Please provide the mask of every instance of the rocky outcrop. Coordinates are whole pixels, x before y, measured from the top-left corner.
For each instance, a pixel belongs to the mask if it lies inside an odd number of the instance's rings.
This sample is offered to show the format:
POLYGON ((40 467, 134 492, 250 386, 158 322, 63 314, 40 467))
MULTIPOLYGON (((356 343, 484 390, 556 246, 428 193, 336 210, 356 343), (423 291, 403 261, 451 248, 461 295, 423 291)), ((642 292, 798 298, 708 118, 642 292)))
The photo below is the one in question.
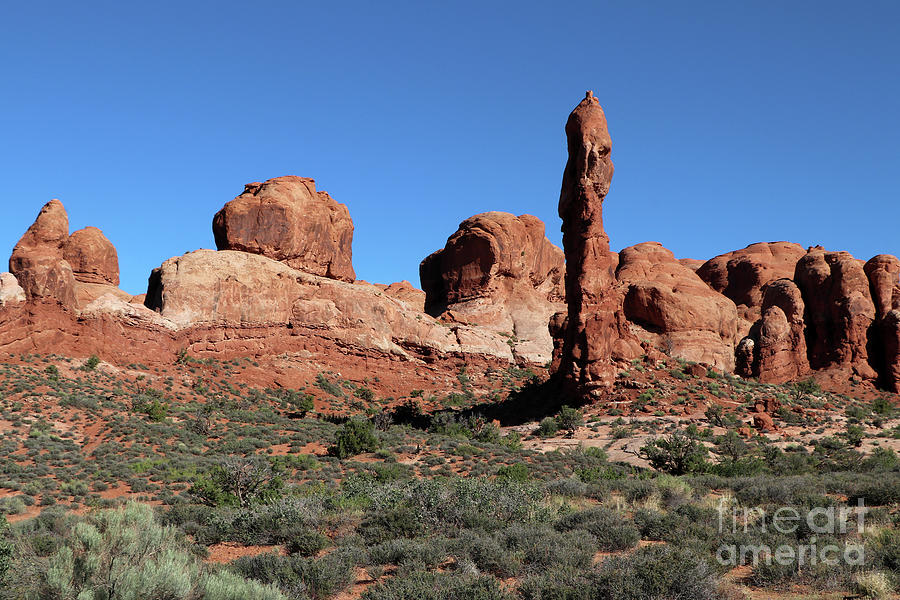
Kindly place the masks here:
POLYGON ((411 308, 407 303, 390 297, 373 285, 342 282, 296 270, 268 258, 243 252, 199 250, 166 261, 152 273, 145 302, 147 307, 157 312, 180 329, 202 326, 241 328, 287 327, 297 332, 315 330, 347 347, 363 350, 374 350, 410 359, 411 353, 483 354, 511 362, 513 357, 505 338, 482 329, 460 325, 448 326, 411 308))
POLYGON ((26 300, 25 292, 19 284, 15 277, 10 273, 0 273, 0 307, 21 303, 26 300))
POLYGON ((869 260, 863 268, 868 278, 876 315, 876 320, 870 340, 870 348, 874 355, 869 359, 880 374, 881 383, 888 389, 895 392, 900 392, 900 312, 896 309, 900 309, 900 260, 891 255, 878 255, 869 260))
POLYGON ((696 259, 687 258, 683 258, 678 260, 683 266, 687 267, 696 272, 700 267, 704 265, 707 261, 696 259))
POLYGON ((414 309, 420 312, 425 312, 426 295, 424 291, 414 287, 409 281, 404 280, 399 282, 395 282, 388 285, 380 284, 372 284, 377 288, 381 290, 390 297, 404 302, 414 309))
POLYGON ((101 230, 95 227, 87 227, 73 233, 67 240, 63 249, 63 258, 71 265, 76 281, 83 283, 119 286, 119 269, 117 252, 114 246, 103 234, 101 230))
POLYGON ((258 254, 283 263, 292 268, 316 275, 346 281, 355 281, 355 274, 352 264, 352 252, 353 224, 346 206, 335 201, 325 192, 316 191, 314 179, 286 176, 246 185, 243 193, 225 205, 214 217, 212 228, 218 250, 233 250, 258 254))
POLYGON ((814 369, 839 367, 848 369, 860 377, 872 379, 877 375, 870 365, 867 346, 869 331, 875 318, 875 308, 870 291, 869 282, 862 264, 846 252, 828 252, 820 247, 810 248, 808 252, 796 265, 794 280, 801 291, 806 305, 806 333, 810 366, 814 369))
POLYGON ((762 318, 754 325, 749 337, 742 341, 736 356, 739 375, 757 377, 763 383, 782 383, 806 376, 810 370, 807 354, 804 317, 805 305, 800 290, 791 279, 780 279, 767 284, 763 289, 762 318), (751 355, 744 355, 749 345, 751 355))
POLYGON ((547 326, 550 317, 562 308, 564 265, 563 252, 546 238, 543 222, 531 215, 516 216, 503 212, 488 212, 465 219, 443 248, 428 257, 420 264, 420 275, 425 295, 425 310, 448 321, 480 325, 507 336, 517 355, 530 362, 544 363, 549 361, 552 353, 552 342, 547 326))
POLYGON ((628 327, 621 310, 622 294, 615 284, 616 265, 611 256, 608 237, 603 227, 602 204, 609 190, 614 170, 610 156, 611 142, 604 113, 597 99, 589 92, 568 117, 566 128, 568 158, 563 177, 559 203, 559 214, 562 220, 563 242, 566 261, 565 294, 567 305, 566 317, 553 319, 554 334, 558 339, 551 368, 555 377, 567 387, 589 394, 597 393, 613 384, 616 372, 613 362, 614 348, 619 340, 629 337, 628 327))
POLYGON ((35 221, 15 246, 9 262, 10 271, 15 277, 22 288, 28 300, 52 299, 67 307, 75 307, 75 282, 73 270, 70 265, 64 258, 63 251, 69 237, 68 230, 68 216, 61 202, 55 199, 44 205, 35 221))
POLYGON ((697 274, 713 289, 731 299, 736 305, 740 316, 751 323, 755 322, 761 315, 761 307, 763 300, 763 288, 770 282, 779 279, 793 277, 797 261, 807 253, 800 245, 787 242, 754 243, 743 249, 727 253, 708 260, 697 270, 697 274))
POLYGON ((736 309, 732 301, 711 289, 696 273, 676 260, 672 253, 657 242, 645 242, 620 251, 616 278, 625 288, 624 315, 633 325, 633 331, 638 339, 651 341, 654 346, 662 348, 670 355, 687 360, 704 363, 726 371, 734 369, 734 349, 737 342, 736 309))

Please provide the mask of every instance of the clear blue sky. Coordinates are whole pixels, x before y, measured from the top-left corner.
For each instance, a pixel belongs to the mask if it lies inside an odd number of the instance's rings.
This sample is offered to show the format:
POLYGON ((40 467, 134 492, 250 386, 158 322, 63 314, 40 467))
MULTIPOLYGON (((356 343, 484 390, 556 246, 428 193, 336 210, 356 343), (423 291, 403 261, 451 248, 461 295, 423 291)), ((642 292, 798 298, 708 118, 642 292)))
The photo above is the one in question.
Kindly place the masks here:
POLYGON ((359 278, 380 282, 408 279, 418 285, 419 260, 442 245, 463 218, 489 209, 534 214, 546 221, 551 241, 561 243, 556 209, 565 155, 564 122, 587 88, 596 91, 610 123, 616 174, 603 212, 614 250, 646 240, 660 241, 681 257, 707 258, 757 241, 786 240, 847 250, 863 260, 881 252, 900 254, 900 109, 900 2, 877 2, 509 2, 116 2, 16 2, 2 8, 0 104, 0 247, 4 259, 45 202, 57 196, 68 208, 72 230, 88 225, 100 226, 119 250, 123 289, 143 293, 150 270, 171 256, 213 244, 211 216, 249 182, 289 174, 312 177, 337 200, 348 205, 355 224, 354 263, 359 278))

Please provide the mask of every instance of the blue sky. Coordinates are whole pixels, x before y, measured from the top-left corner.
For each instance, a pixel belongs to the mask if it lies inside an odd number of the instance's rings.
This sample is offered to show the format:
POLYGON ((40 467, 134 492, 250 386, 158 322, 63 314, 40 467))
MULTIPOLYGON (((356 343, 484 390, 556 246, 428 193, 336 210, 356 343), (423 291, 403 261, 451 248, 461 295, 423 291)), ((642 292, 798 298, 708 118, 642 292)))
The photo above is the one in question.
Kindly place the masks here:
POLYGON ((564 122, 586 89, 594 89, 609 118, 616 172, 603 214, 614 250, 646 240, 660 241, 680 257, 707 258, 757 241, 786 240, 847 250, 863 260, 879 253, 899 254, 900 35, 900 2, 705 2, 188 2, 40 2, 7 4, 2 10, 0 102, 0 255, 9 252, 45 202, 57 196, 68 207, 71 229, 98 225, 118 248, 124 290, 143 293, 150 270, 171 256, 213 245, 211 216, 249 182, 289 174, 312 177, 339 202, 347 203, 355 223, 354 264, 359 278, 379 282, 409 279, 418 285, 418 262, 443 244, 463 218, 492 209, 542 217, 555 244, 561 240, 556 209, 565 157, 564 122))

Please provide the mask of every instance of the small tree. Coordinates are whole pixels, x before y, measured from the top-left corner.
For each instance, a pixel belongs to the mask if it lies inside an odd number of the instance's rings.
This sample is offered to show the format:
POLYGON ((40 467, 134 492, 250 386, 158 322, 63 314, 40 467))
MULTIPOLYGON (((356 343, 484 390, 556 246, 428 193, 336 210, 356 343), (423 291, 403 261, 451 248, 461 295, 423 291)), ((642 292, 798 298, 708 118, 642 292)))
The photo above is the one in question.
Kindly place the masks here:
POLYGON ((230 457, 225 459, 205 476, 196 479, 191 489, 191 493, 202 501, 212 506, 233 505, 244 507, 273 496, 283 485, 281 478, 277 476, 268 460, 257 456, 250 457, 230 457))
POLYGON ((691 472, 697 472, 705 470, 708 451, 704 445, 695 437, 678 430, 665 437, 652 440, 640 449, 638 455, 646 459, 657 470, 675 475, 681 475, 691 472))
POLYGON ((331 454, 341 459, 367 452, 372 452, 378 448, 378 441, 374 431, 374 426, 371 422, 360 419, 351 419, 345 423, 339 431, 334 444, 329 450, 331 454))
POLYGON ((563 406, 556 417, 557 423, 560 429, 567 431, 569 435, 573 435, 577 428, 583 425, 584 423, 583 415, 581 411, 568 406, 563 406))

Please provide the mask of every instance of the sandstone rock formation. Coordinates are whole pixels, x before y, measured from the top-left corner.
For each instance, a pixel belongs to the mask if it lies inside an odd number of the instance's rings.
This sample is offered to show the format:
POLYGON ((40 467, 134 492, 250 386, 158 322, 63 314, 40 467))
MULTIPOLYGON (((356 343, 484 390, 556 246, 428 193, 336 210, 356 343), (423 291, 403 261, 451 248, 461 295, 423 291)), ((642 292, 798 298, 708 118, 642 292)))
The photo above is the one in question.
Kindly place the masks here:
POLYGON ((87 227, 73 233, 68 239, 63 249, 63 257, 71 265, 76 281, 91 284, 106 284, 114 286, 119 286, 119 269, 117 252, 114 246, 103 234, 101 230, 95 227, 87 227))
POLYGON ((872 379, 877 375, 870 365, 867 347, 869 330, 875 318, 875 307, 871 296, 869 282, 862 264, 846 252, 827 252, 820 247, 814 247, 796 264, 794 280, 802 292, 807 314, 806 322, 809 362, 813 369, 843 367, 862 377, 872 379))
POLYGON ((579 388, 589 394, 611 386, 615 377, 615 368, 612 362, 614 347, 619 340, 629 337, 628 328, 621 310, 622 293, 615 285, 616 264, 610 255, 609 240, 603 227, 602 204, 609 190, 614 168, 610 158, 611 142, 604 113, 597 99, 589 92, 569 116, 566 126, 568 158, 563 177, 559 203, 559 214, 562 220, 563 242, 566 261, 565 294, 567 305, 566 319, 556 317, 551 326, 564 329, 554 331, 554 337, 560 340, 556 345, 552 369, 557 379, 569 387, 579 388))
POLYGON ((488 212, 466 219, 448 240, 444 248, 428 256, 420 265, 420 275, 425 295, 425 308, 431 315, 440 316, 449 321, 482 325, 496 332, 508 335, 517 355, 530 362, 543 363, 549 361, 552 353, 552 342, 547 326, 550 317, 562 308, 564 257, 562 251, 547 239, 543 222, 531 215, 516 216, 503 212, 488 212))
POLYGON ((425 312, 426 295, 424 291, 414 287, 409 281, 404 280, 399 282, 395 282, 388 285, 380 284, 372 284, 377 288, 381 290, 389 296, 393 298, 404 302, 414 309, 420 312, 425 312))
POLYGON ((719 370, 731 371, 734 367, 734 349, 737 342, 737 313, 733 302, 712 289, 693 271, 676 260, 672 253, 657 242, 645 242, 620 251, 616 279, 624 285, 625 295, 623 307, 624 315, 634 326, 634 332, 639 339, 652 341, 653 345, 664 349, 673 356, 714 366, 719 370))
POLYGON ((0 273, 0 307, 21 303, 26 300, 25 293, 14 276, 10 273, 0 273))
POLYGON ((696 271, 707 262, 702 260, 696 259, 687 258, 683 258, 678 260, 683 266, 687 267, 696 272, 696 271))
POLYGON ((743 249, 731 252, 712 258, 697 269, 697 274, 713 289, 731 299, 737 305, 739 316, 753 324, 761 315, 760 309, 763 299, 763 289, 766 284, 777 279, 793 277, 797 261, 807 253, 800 245, 787 242, 754 243, 743 249))
POLYGON ((257 254, 282 262, 289 267, 325 277, 347 281, 355 280, 352 259, 353 224, 346 206, 335 201, 325 192, 317 192, 313 179, 291 176, 286 176, 246 185, 243 193, 225 205, 214 217, 213 230, 218 250, 234 250, 257 254))
POLYGON ((55 199, 44 205, 35 221, 26 232, 16 245, 9 261, 10 272, 14 275, 23 289, 28 300, 54 299, 66 307, 73 307, 75 303, 75 281, 73 271, 69 263, 63 257, 64 246, 68 240, 68 217, 62 203, 55 199))
POLYGON ((378 351, 408 358, 411 352, 483 354, 511 362, 513 357, 504 337, 477 328, 462 326, 449 327, 389 296, 370 284, 357 285, 312 275, 259 255, 233 251, 198 250, 166 261, 152 273, 145 302, 147 307, 156 311, 180 329, 201 326, 240 328, 267 327, 290 327, 297 331, 316 330, 348 347, 378 351))
POLYGON ((900 391, 900 310, 900 273, 900 260, 891 255, 876 255, 865 264, 864 271, 869 279, 870 289, 876 312, 876 320, 871 337, 870 347, 874 355, 870 360, 879 372, 882 384, 890 390, 896 392, 900 391))
POLYGON ((742 350, 737 353, 738 373, 746 377, 755 376, 765 383, 781 383, 798 379, 808 374, 810 370, 807 354, 804 317, 805 305, 800 290, 791 279, 779 279, 768 284, 763 288, 762 316, 752 329, 749 338, 742 343, 745 349, 749 343, 751 355, 743 357, 742 350))

